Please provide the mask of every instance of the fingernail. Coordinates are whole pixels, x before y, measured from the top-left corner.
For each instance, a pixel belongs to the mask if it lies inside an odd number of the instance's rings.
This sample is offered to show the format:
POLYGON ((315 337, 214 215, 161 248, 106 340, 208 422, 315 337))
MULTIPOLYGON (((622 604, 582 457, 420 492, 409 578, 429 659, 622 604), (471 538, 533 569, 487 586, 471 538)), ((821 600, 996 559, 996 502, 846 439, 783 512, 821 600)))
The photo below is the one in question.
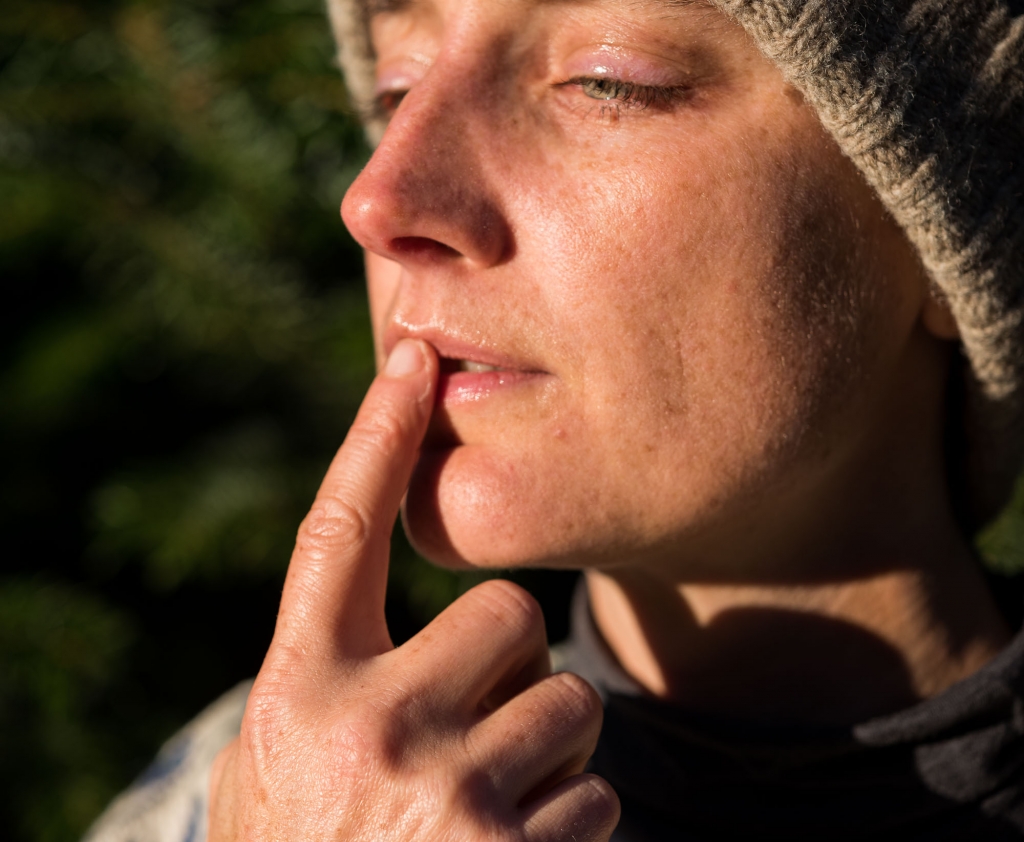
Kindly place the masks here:
POLYGON ((399 378, 406 377, 419 372, 424 368, 425 358, 420 342, 406 339, 399 342, 393 349, 386 363, 384 370, 385 375, 392 378, 399 378))

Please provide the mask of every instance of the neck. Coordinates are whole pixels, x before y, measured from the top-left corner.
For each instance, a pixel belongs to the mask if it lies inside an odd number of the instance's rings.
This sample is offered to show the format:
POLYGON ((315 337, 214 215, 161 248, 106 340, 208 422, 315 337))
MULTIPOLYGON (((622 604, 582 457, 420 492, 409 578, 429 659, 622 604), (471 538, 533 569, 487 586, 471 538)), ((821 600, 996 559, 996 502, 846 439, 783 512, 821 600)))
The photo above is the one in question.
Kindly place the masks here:
POLYGON ((860 422, 863 436, 819 463, 821 471, 742 502, 703 529, 676 540, 656 558, 637 559, 586 574, 594 618, 609 647, 627 672, 651 693, 697 711, 774 724, 849 725, 896 710, 936 694, 980 668, 1004 646, 1010 637, 949 503, 944 465, 942 419, 950 350, 919 330, 891 384, 860 422))
POLYGON ((697 711, 774 724, 848 725, 896 710, 938 693, 978 669, 1004 646, 1009 636, 967 547, 961 541, 958 549, 941 548, 924 564, 907 563, 839 581, 777 585, 712 584, 671 582, 638 570, 587 573, 593 616, 609 647, 628 673, 651 693, 697 711))

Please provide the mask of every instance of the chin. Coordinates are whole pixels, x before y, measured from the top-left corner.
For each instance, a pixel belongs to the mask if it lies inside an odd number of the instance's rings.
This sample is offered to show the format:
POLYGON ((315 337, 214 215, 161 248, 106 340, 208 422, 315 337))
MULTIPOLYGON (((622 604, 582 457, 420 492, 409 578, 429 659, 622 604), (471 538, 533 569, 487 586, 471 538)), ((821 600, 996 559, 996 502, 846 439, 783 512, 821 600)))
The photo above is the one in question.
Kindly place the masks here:
POLYGON ((540 485, 518 460, 505 460, 481 448, 458 447, 451 450, 424 453, 413 475, 402 510, 403 524, 412 545, 420 554, 434 563, 450 569, 539 567, 569 569, 587 567, 592 561, 587 552, 574 551, 573 530, 563 523, 556 508, 546 502, 540 485))
POLYGON ((403 525, 413 547, 431 562, 450 569, 509 569, 527 567, 555 569, 610 568, 645 552, 640 535, 631 535, 625 520, 596 505, 590 494, 572 495, 564 476, 556 476, 529 461, 486 448, 462 446, 449 450, 424 453, 412 477, 402 511, 403 525))
POLYGON ((410 542, 417 552, 435 564, 452 569, 517 567, 537 562, 532 556, 523 557, 522 547, 515 547, 508 530, 509 511, 496 502, 493 484, 480 476, 479 470, 473 481, 467 481, 459 466, 462 447, 446 450, 426 452, 422 455, 411 479, 402 510, 403 525, 410 542))

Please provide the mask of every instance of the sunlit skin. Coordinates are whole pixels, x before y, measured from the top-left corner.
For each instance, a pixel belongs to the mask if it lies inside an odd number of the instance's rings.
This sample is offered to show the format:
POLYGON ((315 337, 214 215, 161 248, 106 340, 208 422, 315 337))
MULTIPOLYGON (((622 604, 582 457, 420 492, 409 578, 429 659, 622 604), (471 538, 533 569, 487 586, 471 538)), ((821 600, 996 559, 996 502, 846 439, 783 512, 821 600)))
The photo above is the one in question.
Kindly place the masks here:
POLYGON ((498 364, 517 373, 508 383, 454 389, 438 410, 405 506, 409 535, 429 558, 452 565, 589 567, 597 619, 622 660, 654 691, 688 699, 711 688, 693 689, 676 649, 716 661, 693 633, 730 607, 771 604, 851 619, 904 651, 912 679, 907 692, 879 686, 873 700, 856 690, 849 711, 813 711, 824 718, 871 714, 938 690, 988 659, 1004 639, 948 507, 942 452, 944 392, 955 328, 930 288, 911 246, 808 107, 736 25, 699 3, 665 13, 664 4, 501 4, 438 1, 375 17, 379 92, 393 111, 383 142, 345 200, 342 215, 366 249, 373 324, 382 358, 398 336, 425 337, 445 356, 498 364), (964 614, 963 606, 935 604, 936 576, 971 597, 952 644, 934 614, 964 614), (605 81, 610 76, 657 92, 628 97, 605 81), (853 580, 857 588, 839 592, 832 585, 853 580))
POLYGON ((436 561, 478 564, 671 565, 691 577, 697 564, 717 579, 732 558, 740 575, 763 575, 767 562, 687 552, 691 542, 719 525, 734 534, 738 513, 758 506, 776 524, 791 500, 800 509, 828 488, 892 421, 891 397, 904 367, 931 365, 933 398, 946 366, 940 350, 914 334, 927 287, 903 238, 794 92, 725 19, 691 7, 665 16, 616 13, 615 6, 546 7, 478 23, 465 3, 377 17, 379 76, 408 82, 410 55, 434 62, 395 114, 381 146, 344 201, 347 227, 366 248, 373 320, 382 355, 397 335, 423 335, 445 355, 448 340, 511 357, 508 368, 541 369, 547 376, 439 412, 454 434, 427 439, 445 458, 439 477, 426 466, 406 508, 413 538, 436 561), (564 80, 614 62, 650 66, 636 81, 659 77, 690 86, 678 102, 644 108, 593 99, 564 80), (460 33, 459 51, 447 53, 429 36, 445 13, 444 26, 460 33), (523 63, 521 51, 551 55, 523 63), (440 517, 429 505, 436 487, 440 517))
POLYGON ((389 536, 403 497, 408 532, 424 554, 445 565, 586 567, 594 617, 613 654, 647 691, 687 707, 749 721, 846 725, 937 692, 989 660, 1007 638, 950 509, 943 457, 944 405, 956 328, 903 236, 797 94, 725 18, 702 3, 661 0, 419 0, 373 16, 380 107, 389 124, 376 152, 345 198, 342 217, 366 252, 373 325, 381 369, 299 532, 270 649, 249 698, 239 737, 216 759, 210 783, 210 842, 289 839, 607 841, 618 818, 618 799, 605 781, 582 772, 601 731, 601 703, 582 678, 550 672, 540 609, 520 588, 496 581, 471 590, 404 646, 393 647, 383 615, 389 536))

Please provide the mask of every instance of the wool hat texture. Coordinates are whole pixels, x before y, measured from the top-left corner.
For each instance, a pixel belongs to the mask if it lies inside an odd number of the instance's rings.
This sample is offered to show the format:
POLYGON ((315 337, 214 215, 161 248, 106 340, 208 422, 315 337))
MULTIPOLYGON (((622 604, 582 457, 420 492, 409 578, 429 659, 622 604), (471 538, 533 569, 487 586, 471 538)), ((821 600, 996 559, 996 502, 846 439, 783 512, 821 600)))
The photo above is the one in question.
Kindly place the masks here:
MULTIPOLYGON (((992 518, 1007 501, 1024 456, 1024 0, 705 0, 737 21, 816 111, 823 125, 873 188, 916 249, 935 286, 946 299, 959 328, 964 361, 951 476, 966 521, 973 530, 992 518)), ((342 67, 354 105, 363 110, 374 98, 374 57, 365 16, 366 0, 327 0, 342 67)), ((380 138, 384 125, 370 119, 365 127, 372 144, 380 138)))

